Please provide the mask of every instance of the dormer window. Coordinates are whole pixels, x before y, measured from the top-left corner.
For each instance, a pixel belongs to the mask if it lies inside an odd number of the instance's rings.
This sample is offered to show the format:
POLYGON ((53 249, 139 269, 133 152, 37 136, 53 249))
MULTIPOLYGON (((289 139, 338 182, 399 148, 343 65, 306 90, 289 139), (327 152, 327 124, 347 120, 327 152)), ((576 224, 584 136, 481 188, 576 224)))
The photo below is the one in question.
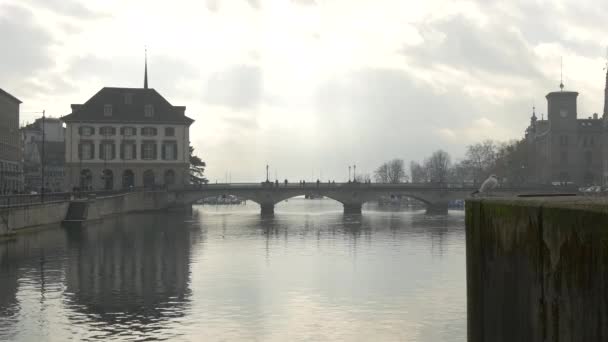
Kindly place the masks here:
POLYGON ((105 104, 104 107, 104 116, 108 117, 111 116, 112 116, 112 105, 110 104, 105 104))
POLYGON ((154 108, 151 104, 147 104, 146 106, 145 104, 144 111, 145 117, 153 117, 154 115, 154 108))
POLYGON ((133 94, 131 93, 126 93, 125 95, 124 93, 125 104, 127 104, 129 105, 133 103, 133 94))

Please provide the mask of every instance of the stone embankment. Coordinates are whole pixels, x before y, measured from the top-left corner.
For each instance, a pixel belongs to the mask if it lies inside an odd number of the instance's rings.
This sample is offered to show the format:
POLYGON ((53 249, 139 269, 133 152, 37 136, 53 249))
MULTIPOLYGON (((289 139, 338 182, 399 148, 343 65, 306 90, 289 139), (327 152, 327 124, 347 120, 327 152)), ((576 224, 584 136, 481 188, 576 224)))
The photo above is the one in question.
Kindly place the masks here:
POLYGON ((174 193, 163 191, 139 191, 96 198, 91 196, 89 199, 57 201, 17 206, 6 208, 0 208, 0 236, 12 235, 24 229, 56 224, 66 221, 79 222, 103 219, 104 217, 134 212, 167 209, 174 203, 174 193))
POLYGON ((468 305, 468 341, 608 341, 608 198, 563 197, 543 198, 533 198, 468 200, 466 204, 467 285, 468 305))

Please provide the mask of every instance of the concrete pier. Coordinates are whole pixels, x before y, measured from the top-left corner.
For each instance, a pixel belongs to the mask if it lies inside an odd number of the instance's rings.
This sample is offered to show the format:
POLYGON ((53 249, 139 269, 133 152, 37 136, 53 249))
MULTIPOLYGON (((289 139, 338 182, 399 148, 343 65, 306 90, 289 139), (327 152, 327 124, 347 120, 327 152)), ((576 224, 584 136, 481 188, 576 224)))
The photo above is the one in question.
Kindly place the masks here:
POLYGON ((585 197, 555 197, 551 198, 483 199, 469 200, 466 204, 466 225, 468 336, 468 342, 514 341, 608 341, 608 198, 596 199, 585 197))
POLYGON ((433 203, 427 204, 426 209, 426 213, 430 215, 444 215, 448 214, 448 202, 436 202, 438 203, 433 203))
POLYGON ((271 204, 262 204, 260 205, 261 209, 261 215, 267 216, 270 215, 274 215, 274 204, 270 203, 271 204))
POLYGON ((362 212, 362 204, 356 204, 349 203, 351 204, 343 204, 344 210, 344 214, 361 214, 362 212))

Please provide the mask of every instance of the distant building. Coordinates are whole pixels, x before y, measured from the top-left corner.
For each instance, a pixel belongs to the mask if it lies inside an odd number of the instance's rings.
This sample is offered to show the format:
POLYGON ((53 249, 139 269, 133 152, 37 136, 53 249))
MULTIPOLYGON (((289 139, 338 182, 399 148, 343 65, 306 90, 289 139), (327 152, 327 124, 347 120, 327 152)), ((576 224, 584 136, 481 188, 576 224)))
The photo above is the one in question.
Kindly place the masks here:
POLYGON ((72 113, 61 118, 67 125, 65 149, 66 171, 66 185, 70 188, 116 189, 133 187, 173 186, 187 184, 189 180, 189 127, 194 121, 185 115, 185 107, 172 105, 155 90, 147 87, 147 71, 145 75, 144 88, 123 88, 105 87, 83 104, 72 104, 72 113))
POLYGON ((21 101, 4 90, 0 89, 0 193, 3 194, 23 191, 23 187, 22 180, 21 151, 19 133, 19 108, 21 101))
MULTIPOLYGON (((546 119, 539 120, 534 110, 531 117, 529 126, 526 130, 526 139, 529 149, 529 160, 528 165, 533 182, 548 184, 566 184, 589 185, 607 184, 607 177, 608 145, 604 141, 608 136, 606 107, 602 119, 596 113, 584 119, 578 118, 577 105, 578 92, 570 91, 565 91, 562 83, 559 91, 551 92, 546 95, 548 107, 546 119)), ((608 96, 608 87, 604 97, 608 96)), ((608 86, 608 71, 607 73, 607 88, 608 86)))
MULTIPOLYGON (((44 123, 44 168, 45 190, 53 192, 66 190, 64 185, 65 177, 65 129, 62 122, 57 118, 45 118, 44 123)), ((27 191, 40 191, 42 179, 41 175, 42 169, 42 163, 43 119, 39 118, 33 123, 25 126, 21 128, 23 152, 23 167, 24 189, 27 191)))

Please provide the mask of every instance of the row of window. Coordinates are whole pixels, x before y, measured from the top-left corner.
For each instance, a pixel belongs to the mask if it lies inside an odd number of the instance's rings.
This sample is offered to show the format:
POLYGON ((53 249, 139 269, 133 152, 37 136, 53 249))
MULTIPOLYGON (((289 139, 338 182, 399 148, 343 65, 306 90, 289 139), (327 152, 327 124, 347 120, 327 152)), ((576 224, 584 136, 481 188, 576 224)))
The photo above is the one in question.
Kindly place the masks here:
MULTIPOLYGON (((590 146, 594 146, 595 144, 595 140, 593 136, 591 137, 583 137, 582 141, 582 145, 585 147, 590 146)), ((568 136, 562 135, 563 136, 559 136, 559 142, 560 146, 568 146, 569 142, 568 136)))
MULTIPOLYGON (((153 117, 154 115, 154 109, 153 105, 147 103, 144 107, 144 116, 147 117, 153 117)), ((104 107, 104 116, 109 117, 113 116, 113 108, 112 104, 105 104, 104 107)), ((125 94, 125 103, 128 104, 132 104, 132 94, 125 94)))
MULTIPOLYGON (((99 135, 106 137, 116 135, 116 128, 111 126, 104 126, 99 128, 99 135)), ((135 136, 137 133, 137 128, 128 126, 126 127, 120 127, 120 136, 135 136)), ((140 135, 145 136, 155 136, 159 133, 156 127, 142 127, 140 130, 140 135)), ((95 134, 95 128, 91 126, 79 126, 79 135, 84 136, 91 136, 95 134)), ((175 136, 175 127, 164 127, 164 136, 175 136)))
MULTIPOLYGON (((586 165, 591 165, 593 162, 593 156, 592 151, 585 151, 584 154, 584 161, 586 165)), ((569 163, 568 162, 568 155, 567 151, 564 150, 560 151, 560 163, 564 165, 569 163)))
MULTIPOLYGON (((157 152, 157 143, 153 141, 145 141, 140 144, 139 154, 141 160, 157 160, 159 156, 157 152)), ((113 160, 117 158, 116 153, 116 143, 109 141, 103 141, 98 146, 99 159, 104 160, 113 160)), ((178 150, 176 141, 168 141, 161 143, 160 160, 177 160, 178 150)), ((136 143, 132 141, 126 141, 120 144, 120 159, 125 160, 136 160, 138 152, 136 143)), ((78 155, 80 160, 90 160, 95 159, 95 144, 90 141, 83 141, 78 146, 78 155)))

